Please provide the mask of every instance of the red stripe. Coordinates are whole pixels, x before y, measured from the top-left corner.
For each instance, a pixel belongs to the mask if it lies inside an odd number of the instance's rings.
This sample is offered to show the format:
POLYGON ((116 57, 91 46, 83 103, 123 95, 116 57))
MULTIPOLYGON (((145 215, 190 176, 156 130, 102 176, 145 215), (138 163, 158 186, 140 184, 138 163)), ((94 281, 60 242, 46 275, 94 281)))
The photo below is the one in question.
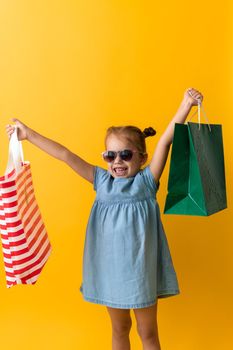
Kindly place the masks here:
POLYGON ((21 181, 24 176, 25 178, 25 176, 28 172, 30 176, 30 171, 27 171, 30 169, 26 169, 26 166, 20 174, 18 174, 16 178, 17 182, 20 182, 21 181))
POLYGON ((17 191, 16 190, 6 193, 2 193, 2 198, 10 198, 16 195, 17 193, 17 191))
POLYGON ((35 205, 36 204, 34 209, 33 210, 30 214, 29 218, 26 220, 30 220, 30 219, 38 209, 38 204, 36 202, 35 197, 32 197, 26 208, 25 208, 23 212, 22 210, 22 216, 25 217, 28 210, 34 203, 35 201, 35 205))
POLYGON ((42 256, 38 257, 36 261, 30 265, 28 265, 21 269, 17 270, 14 268, 17 267, 12 265, 16 265, 17 265, 18 262, 13 262, 13 264, 12 263, 4 262, 5 266, 14 270, 14 274, 20 274, 25 272, 29 270, 40 263, 46 255, 50 249, 51 247, 51 245, 49 241, 44 251, 41 255, 42 256))
POLYGON ((17 174, 16 179, 18 182, 22 177, 23 176, 24 176, 26 172, 30 171, 30 166, 31 165, 27 164, 28 165, 24 164, 24 168, 22 172, 19 174, 17 174))
MULTIPOLYGON (((30 203, 26 203, 26 199, 24 199, 18 206, 18 210, 14 212, 10 213, 5 213, 5 217, 9 218, 12 217, 17 216, 17 211, 18 213, 24 204, 25 202, 27 206, 30 203)), ((20 199, 18 196, 18 201, 13 202, 9 203, 6 203, 5 208, 6 206, 9 207, 17 207, 15 206, 19 203, 19 199, 20 199)), ((32 190, 26 194, 29 197, 33 192, 33 190, 32 190)), ((23 193, 22 192, 22 196, 23 194, 26 198, 25 193, 23 193)), ((4 210, 4 207, 2 207, 2 210, 4 210)), ((1 210, 1 206, 0 208, 1 210)))
MULTIPOLYGON (((27 243, 26 239, 24 238, 15 242, 9 242, 10 249, 12 247, 17 248, 17 247, 27 243)), ((12 250, 13 252, 13 249, 12 250)))
POLYGON ((13 222, 6 222, 7 226, 7 228, 10 228, 20 226, 22 223, 22 221, 20 220, 13 222))
POLYGON ((37 261, 36 261, 33 263, 21 269, 17 270, 15 270, 15 274, 20 274, 25 272, 29 270, 37 265, 41 262, 48 252, 51 246, 49 242, 48 243, 48 244, 42 255, 39 257, 38 257, 37 261))
MULTIPOLYGON (((32 278, 37 275, 38 275, 39 278, 39 275, 41 272, 45 264, 42 264, 44 265, 40 268, 36 270, 32 273, 28 275, 28 276, 21 279, 23 283, 24 284, 28 283, 26 281, 31 278, 32 278)), ((36 281, 32 282, 32 284, 35 284, 37 280, 34 280, 36 281)))
MULTIPOLYGON (((44 229, 44 225, 42 222, 42 224, 38 230, 35 236, 36 236, 30 243, 27 247, 19 250, 13 251, 11 251, 11 256, 19 256, 23 254, 27 253, 32 249, 34 245, 37 241, 38 238, 40 234, 43 230, 44 229)), ((42 237, 42 240, 40 244, 39 245, 37 250, 39 250, 40 246, 41 248, 45 240, 42 237)), ((35 254, 37 252, 35 251, 31 254, 35 254)), ((19 261, 18 259, 18 263, 21 263, 20 259, 19 261)), ((27 258, 30 259, 30 258, 31 257, 27 258)), ((26 239, 25 242, 26 244, 26 239)), ((45 234, 46 236, 46 233, 45 234)))
POLYGON ((2 247, 5 249, 9 249, 9 245, 2 242, 2 247))
POLYGON ((1 216, 0 214, 0 219, 4 219, 3 220, 6 218, 12 218, 17 216, 17 214, 18 216, 17 211, 9 213, 4 213, 4 216, 1 216))
POLYGON ((13 268, 13 264, 12 263, 4 262, 4 263, 7 268, 13 268))
POLYGON ((36 201, 33 190, 30 191, 30 192, 26 194, 23 201, 21 201, 18 207, 19 212, 20 211, 25 203, 26 203, 26 208, 25 208, 23 213, 22 214, 23 216, 30 207, 34 201, 36 201), (29 203, 27 197, 31 196, 31 194, 33 194, 32 198, 31 198, 29 203))
POLYGON ((32 188, 28 193, 26 188, 25 191, 22 192, 18 197, 19 206, 19 210, 20 210, 22 206, 26 201, 27 204, 27 197, 28 199, 31 195, 31 194, 35 193, 34 192, 32 188))
POLYGON ((19 190, 24 184, 25 184, 28 179, 32 179, 30 170, 29 173, 26 169, 21 175, 21 176, 16 179, 16 185, 19 190))
POLYGON ((16 257, 29 252, 29 248, 27 247, 25 248, 24 248, 20 250, 15 251, 11 250, 11 258, 12 256, 16 257))
POLYGON ((10 277, 15 277, 14 273, 8 272, 6 272, 6 275, 10 277))
POLYGON ((3 253, 4 258, 11 259, 11 254, 3 253))
MULTIPOLYGON (((22 259, 18 259, 14 261, 13 262, 14 265, 20 265, 30 261, 37 256, 38 253, 40 253, 40 251, 43 245, 47 239, 47 238, 46 234, 42 239, 40 243, 36 249, 32 252, 30 252, 29 248, 28 251, 30 254, 29 256, 22 259)), ((16 254, 19 252, 14 252, 12 255, 16 257, 20 257, 21 254, 16 254)))
MULTIPOLYGON (((18 182, 20 183, 18 185, 15 180, 6 182, 7 183, 0 183, 0 188, 6 189, 7 188, 14 187, 15 189, 16 185, 18 190, 24 185, 27 180, 31 178, 31 174, 29 173, 26 177, 24 173, 19 179, 20 180, 22 176, 25 176, 22 182, 18 182)), ((6 193, 2 193, 2 197, 4 198, 8 198, 13 195, 11 194, 14 192, 10 192, 6 193)), ((27 186, 31 186, 32 185, 32 181, 28 183, 27 186)))
MULTIPOLYGON (((44 229, 45 229, 44 223, 42 221, 41 224, 37 230, 35 233, 35 231, 32 227, 30 230, 30 233, 28 230, 27 234, 27 238, 31 238, 32 235, 33 237, 33 238, 29 244, 30 249, 32 249, 39 236, 44 229)), ((38 222, 40 222, 41 217, 38 217, 36 221, 34 226, 36 226, 38 222)))
POLYGON ((7 284, 8 288, 14 286, 12 285, 16 285, 16 281, 12 282, 8 282, 7 284))
POLYGON ((0 188, 7 188, 15 186, 15 180, 11 181, 10 181, 3 183, 5 182, 1 183, 0 184, 0 188))
MULTIPOLYGON (((30 208, 33 202, 36 201, 35 197, 34 197, 32 198, 31 198, 30 202, 26 204, 26 206, 25 210, 21 213, 21 217, 23 217, 30 208)), ((18 211, 18 214, 23 205, 26 201, 26 200, 25 198, 24 202, 21 203, 19 207, 18 205, 17 212, 13 212, 17 214, 18 211)), ((10 202, 8 205, 7 203, 8 207, 17 207, 18 203, 17 201, 13 203, 16 205, 10 205, 10 202)), ((13 213, 5 213, 5 216, 8 217, 12 217, 14 216, 13 213)), ((38 207, 38 205, 36 202, 37 207, 38 207)), ((4 217, 3 218, 4 220, 4 217)))
POLYGON ((8 203, 3 203, 3 207, 6 208, 10 208, 18 206, 17 205, 17 199, 16 201, 8 203))
POLYGON ((19 191, 26 183, 26 186, 24 187, 29 187, 27 186, 32 185, 32 180, 31 175, 30 172, 27 176, 25 173, 25 176, 23 180, 17 183, 17 187, 19 191), (27 183, 28 180, 31 180, 31 181, 27 183))
POLYGON ((14 169, 8 174, 0 177, 0 181, 5 181, 9 178, 15 173, 15 169, 14 169))
POLYGON ((10 268, 12 268, 13 267, 12 263, 4 262, 5 267, 10 268))
POLYGON ((25 181, 21 183, 17 186, 17 189, 21 196, 25 191, 25 189, 29 189, 27 188, 32 187, 32 181, 28 182, 25 182, 29 179, 25 179, 25 181))
MULTIPOLYGON (((25 230, 25 232, 27 239, 30 238, 30 237, 33 233, 35 229, 35 228, 40 221, 41 219, 41 215, 39 214, 35 219, 35 220, 33 224, 30 228, 30 229, 25 230)), ((35 235, 37 234, 35 233, 34 233, 35 235)))
POLYGON ((13 238, 17 237, 25 232, 23 231, 25 230, 21 229, 16 232, 8 232, 8 236, 13 238))
MULTIPOLYGON (((29 238, 33 232, 34 232, 35 228, 40 221, 41 219, 41 215, 39 214, 35 220, 35 221, 29 230, 28 229, 26 233, 24 229, 22 229, 16 232, 12 233, 11 232, 5 235, 7 237, 4 239, 8 239, 8 236, 14 238, 19 236, 20 235, 25 233, 26 235, 27 236, 25 237, 20 240, 13 242, 9 242, 11 247, 12 246, 16 247, 18 246, 27 243, 26 238, 29 238)), ((43 223, 43 221, 41 225, 35 234, 35 237, 39 235, 44 228, 45 227, 43 223)), ((34 238, 30 244, 30 248, 33 247, 34 243, 36 240, 36 238, 34 238)), ((0 225, 0 229, 1 227, 3 225, 0 225)))
MULTIPOLYGON (((24 185, 27 180, 31 178, 31 174, 26 175, 24 171, 23 173, 19 175, 16 181, 15 180, 7 182, 8 183, 0 183, 0 188, 4 188, 17 187, 18 190, 24 185), (21 181, 22 179, 20 178, 24 177, 23 180, 23 181, 21 181), (18 183, 15 182, 17 181, 18 183)), ((14 195, 16 195, 16 191, 12 191, 7 193, 2 193, 2 198, 9 198, 14 195)), ((31 182, 26 186, 31 185, 32 185, 32 180, 31 182)))

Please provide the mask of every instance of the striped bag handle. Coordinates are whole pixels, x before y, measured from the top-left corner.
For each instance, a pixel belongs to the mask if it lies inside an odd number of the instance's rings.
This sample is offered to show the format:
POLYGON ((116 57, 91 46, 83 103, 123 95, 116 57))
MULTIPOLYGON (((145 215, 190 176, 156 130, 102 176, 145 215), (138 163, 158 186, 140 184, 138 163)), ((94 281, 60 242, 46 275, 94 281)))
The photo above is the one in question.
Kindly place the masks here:
POLYGON ((22 142, 18 140, 17 129, 17 125, 15 125, 15 130, 12 134, 10 138, 9 145, 9 150, 8 161, 5 173, 5 176, 11 172, 14 168, 16 170, 16 174, 19 174, 22 169, 22 166, 24 162, 24 157, 23 153, 22 142))

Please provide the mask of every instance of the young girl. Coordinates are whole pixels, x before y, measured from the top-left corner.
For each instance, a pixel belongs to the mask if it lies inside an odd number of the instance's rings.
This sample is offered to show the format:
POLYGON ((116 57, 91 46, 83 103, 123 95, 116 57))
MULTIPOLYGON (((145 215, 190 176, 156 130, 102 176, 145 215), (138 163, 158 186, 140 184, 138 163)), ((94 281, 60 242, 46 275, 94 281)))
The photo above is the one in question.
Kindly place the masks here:
MULTIPOLYGON (((129 335, 132 323, 130 313, 130 308, 134 310, 137 323, 137 331, 142 341, 144 350, 160 350, 157 322, 157 299, 176 295, 180 293, 177 279, 163 226, 161 222, 159 206, 156 200, 156 193, 159 187, 159 180, 165 166, 173 136, 175 123, 184 123, 193 105, 197 105, 203 98, 202 93, 190 87, 185 93, 179 109, 158 142, 152 159, 149 165, 141 169, 147 160, 145 137, 154 135, 155 131, 151 127, 142 131, 135 126, 112 127, 108 129, 105 141, 106 150, 102 154, 103 158, 107 163, 108 170, 90 164, 60 144, 41 135, 24 124, 17 119, 13 119, 17 126, 19 140, 27 140, 52 156, 63 161, 73 169, 81 176, 92 184, 96 192, 96 198, 92 208, 87 227, 83 259, 83 281, 80 289, 86 301, 106 305, 112 324, 112 350, 130 350, 129 335)), ((15 127, 7 124, 6 128, 9 138, 14 131, 15 127)))

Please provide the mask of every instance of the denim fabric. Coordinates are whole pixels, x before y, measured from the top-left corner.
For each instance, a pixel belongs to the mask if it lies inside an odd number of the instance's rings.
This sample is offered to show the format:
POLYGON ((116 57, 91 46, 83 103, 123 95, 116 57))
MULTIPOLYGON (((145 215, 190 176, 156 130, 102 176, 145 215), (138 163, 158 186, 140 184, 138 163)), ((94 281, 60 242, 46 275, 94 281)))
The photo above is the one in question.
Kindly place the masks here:
POLYGON ((156 303, 158 298, 172 296, 180 293, 176 274, 173 264, 167 240, 160 217, 160 210, 156 198, 157 187, 149 167, 139 171, 134 177, 124 178, 113 178, 108 171, 96 166, 94 180, 94 188, 96 192, 96 198, 90 213, 85 239, 83 259, 83 280, 80 289, 86 301, 118 308, 142 308, 156 303))

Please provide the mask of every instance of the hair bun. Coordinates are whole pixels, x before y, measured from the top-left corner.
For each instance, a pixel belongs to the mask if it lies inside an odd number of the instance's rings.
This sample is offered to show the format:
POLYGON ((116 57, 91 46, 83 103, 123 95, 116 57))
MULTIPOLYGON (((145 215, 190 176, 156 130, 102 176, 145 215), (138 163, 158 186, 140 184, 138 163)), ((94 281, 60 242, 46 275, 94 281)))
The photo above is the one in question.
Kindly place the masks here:
POLYGON ((156 133, 156 131, 151 127, 147 128, 145 128, 143 132, 143 134, 145 138, 150 136, 154 136, 156 133))

